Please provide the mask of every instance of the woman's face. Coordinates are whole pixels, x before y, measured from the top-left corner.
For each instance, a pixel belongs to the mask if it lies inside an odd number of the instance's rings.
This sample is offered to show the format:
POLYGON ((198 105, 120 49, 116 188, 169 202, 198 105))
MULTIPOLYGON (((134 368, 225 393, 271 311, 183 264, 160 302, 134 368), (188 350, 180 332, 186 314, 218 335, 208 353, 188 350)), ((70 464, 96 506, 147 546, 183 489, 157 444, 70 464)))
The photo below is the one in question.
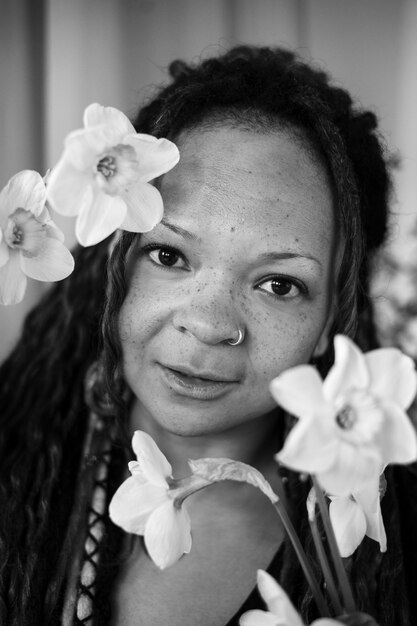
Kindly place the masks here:
POLYGON ((262 134, 240 129, 215 128, 210 130, 188 132, 177 141, 181 156, 179 164, 162 178, 160 187, 165 207, 163 222, 141 237, 134 257, 131 261, 129 291, 120 313, 120 333, 124 356, 124 375, 136 398, 136 409, 143 418, 168 431, 184 435, 200 435, 219 432, 255 420, 277 407, 268 390, 269 382, 287 368, 307 362, 326 346, 326 329, 332 310, 335 257, 335 223, 330 186, 324 168, 293 133, 283 130, 262 134), (244 330, 244 342, 235 346, 228 345, 228 339, 236 338, 238 329, 244 330))

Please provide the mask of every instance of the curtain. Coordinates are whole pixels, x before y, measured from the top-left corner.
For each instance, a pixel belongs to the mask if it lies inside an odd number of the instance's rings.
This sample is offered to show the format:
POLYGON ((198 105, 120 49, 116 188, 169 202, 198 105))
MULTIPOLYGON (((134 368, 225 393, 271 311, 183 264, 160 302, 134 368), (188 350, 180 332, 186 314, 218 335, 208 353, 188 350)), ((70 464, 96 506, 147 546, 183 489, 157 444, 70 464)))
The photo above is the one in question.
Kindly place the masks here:
MULTIPOLYGON (((328 71, 366 106, 376 110, 391 149, 404 159, 396 177, 396 212, 404 214, 398 220, 413 224, 417 208, 416 148, 417 144, 416 103, 416 47, 417 5, 414 0, 258 0, 32 0, 2 0, 0 72, 0 186, 4 185, 13 173, 28 168, 44 172, 55 163, 61 152, 64 138, 68 132, 81 126, 83 109, 92 102, 115 106, 130 115, 153 93, 155 86, 167 80, 166 66, 175 58, 190 60, 208 56, 239 43, 282 45, 290 47, 328 71)), ((0 359, 4 358, 15 342, 25 314, 45 289, 43 284, 30 280, 29 288, 22 304, 0 308, 0 359)), ((53 216, 66 234, 66 242, 70 247, 74 242, 73 221, 59 216, 53 216)))

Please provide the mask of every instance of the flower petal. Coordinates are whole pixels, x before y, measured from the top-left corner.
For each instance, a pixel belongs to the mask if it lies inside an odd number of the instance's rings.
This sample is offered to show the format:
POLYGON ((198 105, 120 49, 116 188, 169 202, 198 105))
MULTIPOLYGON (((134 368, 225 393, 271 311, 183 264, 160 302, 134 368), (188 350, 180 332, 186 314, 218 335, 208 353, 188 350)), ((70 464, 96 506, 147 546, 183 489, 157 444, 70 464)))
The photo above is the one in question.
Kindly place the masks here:
POLYGON ((124 190, 123 196, 128 208, 126 216, 121 226, 125 230, 133 232, 147 232, 160 222, 163 216, 163 202, 160 192, 154 187, 147 183, 142 183, 138 181, 130 185, 128 189, 124 190))
POLYGON ((16 304, 22 301, 25 293, 27 282, 26 276, 22 271, 20 264, 20 254, 17 252, 12 252, 7 263, 0 268, 0 303, 4 305, 11 305, 16 304))
POLYGON ((9 248, 7 244, 3 241, 3 237, 1 229, 0 230, 0 267, 1 267, 7 263, 9 259, 10 254, 9 253, 9 248))
POLYGON ((281 618, 284 624, 291 624, 291 626, 303 626, 303 623, 299 615, 293 606, 289 598, 283 589, 271 575, 262 570, 258 570, 257 575, 257 582, 259 591, 263 599, 266 603, 269 611, 274 615, 281 618))
POLYGON ((277 461, 297 471, 311 473, 315 474, 326 470, 333 467, 338 448, 337 440, 334 436, 332 430, 321 420, 310 419, 306 419, 298 421, 289 434, 282 449, 275 457, 277 461))
POLYGON ((261 472, 249 465, 239 461, 235 461, 228 458, 217 457, 211 458, 210 457, 193 460, 189 458, 188 463, 194 477, 200 477, 208 484, 223 480, 232 480, 240 482, 246 482, 261 490, 274 504, 279 499, 272 489, 270 484, 266 480, 261 472))
POLYGON ((417 392, 417 377, 414 362, 411 358, 395 348, 382 348, 366 353, 365 358, 370 374, 372 393, 379 398, 385 398, 398 404, 401 408, 406 409, 410 406, 417 392))
POLYGON ((54 210, 58 213, 68 217, 77 215, 82 211, 92 202, 93 196, 92 186, 93 184, 93 179, 91 175, 81 171, 72 164, 64 155, 51 172, 48 180, 47 193, 47 199, 54 210))
POLYGON ((46 237, 38 254, 35 256, 28 257, 23 254, 21 256, 21 267, 23 271, 28 277, 41 281, 59 281, 71 274, 74 268, 74 259, 69 251, 62 242, 54 238, 46 237))
POLYGON ((385 552, 387 548, 387 540, 381 510, 380 499, 379 482, 380 478, 379 473, 376 473, 360 490, 356 491, 353 495, 358 504, 362 508, 366 521, 366 535, 379 543, 381 552, 385 552))
POLYGON ((147 182, 172 169, 178 162, 180 157, 178 148, 174 143, 165 138, 157 139, 151 136, 139 133, 124 139, 124 143, 127 143, 133 147, 138 158, 139 164, 138 174, 140 182, 147 182))
POLYGON ((329 514, 338 547, 342 557, 348 557, 355 551, 362 541, 365 535, 367 525, 364 513, 360 505, 349 497, 333 498, 329 507, 329 514))
POLYGON ((129 461, 128 463, 128 467, 131 474, 137 476, 140 481, 145 483, 149 481, 147 479, 144 475, 142 471, 140 463, 137 461, 129 461))
POLYGON ((314 367, 309 365, 300 365, 287 370, 271 381, 270 386, 270 390, 277 403, 290 413, 300 418, 307 417, 325 413, 328 408, 323 397, 322 386, 322 380, 314 367))
POLYGON ((381 452, 382 458, 385 464, 392 463, 398 463, 405 464, 413 462, 417 459, 417 436, 415 428, 408 416, 404 411, 395 404, 391 402, 384 402, 382 405, 385 419, 379 433, 378 441, 381 452))
POLYGON ((347 337, 343 335, 336 335, 334 340, 335 352, 335 362, 328 374, 323 384, 323 393, 326 399, 333 403, 339 395, 350 389, 364 389, 369 383, 369 374, 364 355, 354 343, 347 337))
POLYGON ((65 148, 63 156, 75 167, 92 175, 96 174, 98 161, 110 150, 123 141, 123 135, 117 129, 107 126, 99 126, 86 129, 80 129, 72 132, 66 137, 65 144, 65 148))
MULTIPOLYGON (((143 482, 135 476, 131 476, 125 480, 115 493, 109 505, 109 515, 113 522, 128 532, 140 535, 145 533, 146 524, 151 514, 159 507, 163 504, 168 501, 167 488, 163 488, 143 482)), ((173 502, 168 500, 171 507, 173 502)))
POLYGON ((65 237, 63 232, 55 223, 52 219, 49 212, 47 202, 43 207, 42 211, 37 215, 37 220, 43 224, 46 228, 47 236, 52 237, 62 242, 64 242, 65 237))
POLYGON ((22 208, 31 211, 36 217, 43 208, 46 196, 46 191, 43 179, 38 172, 31 170, 24 170, 14 175, 0 193, 0 212, 2 219, 0 222, 0 228, 4 223, 5 219, 18 208, 22 208))
POLYGON ((109 125, 122 134, 134 133, 136 132, 134 127, 126 115, 116 108, 108 106, 106 107, 96 103, 91 103, 85 110, 83 116, 83 121, 86 128, 102 125, 109 125))
POLYGON ((274 615, 268 612, 257 609, 246 611, 240 618, 239 621, 239 626, 287 626, 281 619, 274 615))
POLYGON ((65 239, 65 237, 63 231, 54 223, 52 219, 50 219, 45 222, 47 230, 47 236, 51 238, 54 238, 63 243, 65 239))
POLYGON ((172 477, 172 468, 165 456, 160 450, 152 437, 143 431, 137 430, 134 434, 132 440, 132 447, 140 465, 143 474, 149 482, 153 484, 167 487, 167 478, 172 477))
POLYGON ((119 196, 111 196, 97 189, 94 195, 93 200, 89 206, 85 206, 79 215, 76 224, 76 236, 80 244, 84 246, 89 246, 94 245, 102 241, 118 229, 125 218, 127 208, 125 203, 119 196))
POLYGON ((317 472, 317 479, 325 491, 332 495, 341 497, 347 496, 361 488, 366 481, 378 471, 381 465, 381 459, 373 448, 364 449, 344 442, 340 442, 336 449, 334 464, 325 471, 321 472, 317 472))
POLYGON ((177 561, 185 553, 189 553, 191 546, 191 529, 190 520, 187 512, 182 508, 178 509, 173 506, 173 501, 170 501, 156 509, 149 518, 146 525, 144 537, 146 547, 150 556, 154 562, 160 569, 164 569, 177 561))

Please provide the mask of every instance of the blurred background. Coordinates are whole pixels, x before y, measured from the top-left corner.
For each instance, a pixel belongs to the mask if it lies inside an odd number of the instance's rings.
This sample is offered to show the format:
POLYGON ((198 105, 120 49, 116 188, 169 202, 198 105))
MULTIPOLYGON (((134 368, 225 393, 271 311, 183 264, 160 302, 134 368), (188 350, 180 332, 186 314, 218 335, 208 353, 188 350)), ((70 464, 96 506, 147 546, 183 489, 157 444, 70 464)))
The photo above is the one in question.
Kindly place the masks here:
MULTIPOLYGON (((417 0, 0 0, 0 186, 4 186, 12 175, 21 169, 34 169, 43 173, 56 162, 61 152, 65 134, 82 126, 82 112, 91 101, 114 106, 131 115, 150 96, 157 85, 167 80, 166 66, 176 57, 189 61, 213 55, 238 43, 281 45, 294 50, 331 74, 336 82, 347 88, 361 104, 377 113, 388 148, 399 162, 395 175, 395 193, 392 204, 394 219, 389 245, 381 261, 374 287, 381 338, 386 343, 395 343, 417 358, 417 0)), ((22 304, 0 308, 0 361, 16 341, 24 316, 47 286, 30 280, 28 290, 22 304)), ((72 219, 53 217, 65 232, 69 247, 74 243, 72 219)))

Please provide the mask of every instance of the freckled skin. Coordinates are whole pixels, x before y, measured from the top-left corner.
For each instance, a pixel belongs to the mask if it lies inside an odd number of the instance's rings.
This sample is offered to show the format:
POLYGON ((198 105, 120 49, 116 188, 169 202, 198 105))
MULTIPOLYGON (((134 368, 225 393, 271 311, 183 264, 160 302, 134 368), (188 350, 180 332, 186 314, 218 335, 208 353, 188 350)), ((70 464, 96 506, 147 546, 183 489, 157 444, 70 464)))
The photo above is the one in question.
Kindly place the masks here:
POLYGON ((125 377, 135 396, 134 412, 140 422, 154 423, 170 432, 183 435, 200 435, 238 428, 271 412, 276 406, 268 390, 270 381, 287 368, 307 362, 325 347, 334 289, 335 229, 332 194, 325 170, 300 139, 286 131, 276 130, 267 135, 239 129, 215 128, 210 131, 185 133, 177 142, 181 156, 179 164, 162 178, 160 187, 165 207, 164 220, 195 235, 196 240, 191 240, 160 224, 140 238, 138 253, 131 263, 129 292, 121 310, 119 327, 123 349, 125 377), (194 370, 208 370, 236 382, 225 396, 207 401, 179 396, 166 385, 160 374, 159 363, 172 366, 185 365, 194 370), (154 263, 143 249, 149 243, 178 249, 184 259, 173 267, 165 267, 154 263), (298 280, 307 292, 292 284, 290 294, 282 297, 271 294, 268 279, 276 275, 298 280), (227 339, 236 337, 238 327, 245 330, 245 341, 239 346, 228 346, 227 339), (266 253, 289 253, 300 255, 295 258, 262 258, 266 253))

